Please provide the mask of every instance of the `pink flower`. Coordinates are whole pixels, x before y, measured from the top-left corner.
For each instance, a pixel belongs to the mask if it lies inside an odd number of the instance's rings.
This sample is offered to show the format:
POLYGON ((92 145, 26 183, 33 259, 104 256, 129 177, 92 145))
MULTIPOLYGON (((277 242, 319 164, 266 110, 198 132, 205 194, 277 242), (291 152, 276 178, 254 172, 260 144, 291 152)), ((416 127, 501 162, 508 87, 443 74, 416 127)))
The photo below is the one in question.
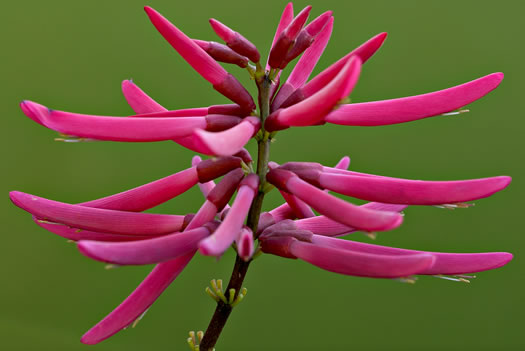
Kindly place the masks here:
MULTIPOLYGON (((307 24, 311 5, 295 16, 291 2, 285 8, 275 33, 266 68, 261 67, 259 49, 245 37, 215 19, 209 20, 212 28, 225 45, 213 41, 192 39, 150 7, 145 8, 148 17, 159 32, 193 69, 233 103, 178 110, 163 107, 131 81, 122 81, 122 93, 135 114, 125 117, 94 116, 53 110, 31 101, 21 102, 22 113, 37 123, 60 133, 65 141, 101 140, 135 142, 170 140, 191 150, 214 157, 204 161, 198 156, 194 157, 190 168, 133 189, 79 204, 67 204, 16 191, 10 193, 12 203, 30 213, 37 226, 78 243, 79 252, 92 259, 118 265, 158 264, 128 298, 82 337, 82 343, 96 344, 138 320, 187 265, 195 254, 219 257, 233 245, 238 255, 227 293, 217 297, 218 305, 215 315, 221 316, 220 323, 224 323, 241 295, 242 282, 250 263, 262 252, 292 259, 300 259, 325 270, 346 275, 380 278, 402 278, 414 275, 459 275, 502 267, 513 258, 506 252, 463 254, 408 250, 361 243, 336 237, 359 231, 371 232, 391 230, 400 226, 405 218, 399 213, 411 205, 469 207, 465 202, 486 198, 507 187, 512 179, 506 176, 456 181, 426 181, 402 179, 347 170, 351 160, 346 156, 334 167, 305 162, 290 162, 280 165, 270 161, 270 144, 279 130, 297 126, 318 126, 327 123, 358 126, 374 126, 407 122, 434 116, 459 113, 458 109, 482 97, 497 87, 503 78, 502 73, 494 73, 461 85, 432 93, 390 100, 348 104, 346 99, 358 81, 363 64, 375 54, 386 38, 386 33, 379 33, 308 81, 331 36, 334 19, 329 10, 307 24), (157 214, 143 212, 174 198, 195 186, 199 186, 206 199, 195 214, 157 214), (217 62, 231 64, 247 70, 257 86, 259 94, 255 100, 236 78, 217 62), (286 202, 272 210, 262 212, 264 195, 277 187, 286 202), (280 72, 302 54, 286 81, 280 86, 280 72), (333 195, 329 191, 371 202, 358 206, 333 195), (252 138, 257 142, 258 152, 255 161, 244 147, 252 138), (254 100, 259 102, 258 112, 254 100)), ((206 333, 202 342, 205 349, 212 348, 218 336, 206 333)))

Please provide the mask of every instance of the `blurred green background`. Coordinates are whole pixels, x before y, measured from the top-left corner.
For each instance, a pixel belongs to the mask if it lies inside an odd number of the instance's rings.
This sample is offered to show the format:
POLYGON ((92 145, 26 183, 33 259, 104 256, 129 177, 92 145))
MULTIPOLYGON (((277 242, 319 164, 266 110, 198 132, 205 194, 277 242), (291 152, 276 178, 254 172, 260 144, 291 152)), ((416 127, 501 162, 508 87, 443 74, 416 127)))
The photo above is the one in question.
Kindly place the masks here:
MULTIPOLYGON (((409 207, 402 228, 379 235, 375 243, 398 247, 449 252, 510 251, 517 257, 505 268, 479 274, 469 285, 423 276, 414 286, 393 281, 349 277, 328 273, 302 262, 266 255, 254 262, 247 277, 248 297, 232 315, 216 348, 220 350, 523 350, 525 307, 523 212, 523 159, 524 1, 295 1, 296 12, 308 4, 314 5, 312 16, 331 8, 335 17, 335 31, 316 73, 376 33, 386 31, 390 34, 381 51, 366 64, 361 78, 351 97, 356 102, 406 96, 446 88, 501 70, 506 76, 501 86, 482 100, 470 105, 471 113, 457 117, 442 117, 394 126, 367 128, 331 126, 285 130, 272 146, 272 159, 278 162, 301 160, 335 164, 342 155, 351 155, 353 170, 417 179, 461 179, 510 174, 515 179, 509 188, 490 199, 477 201, 474 209, 449 211, 430 207, 409 207)), ((198 256, 156 303, 136 328, 123 331, 97 346, 80 345, 79 337, 127 296, 152 267, 126 267, 108 271, 78 253, 74 245, 35 226, 28 215, 8 202, 7 191, 15 189, 66 202, 81 202, 127 189, 189 167, 192 153, 171 142, 140 144, 103 142, 74 144, 54 143, 55 133, 32 122, 19 111, 18 102, 28 98, 59 110, 107 115, 126 115, 132 113, 120 93, 120 81, 131 78, 158 101, 171 109, 204 106, 226 102, 168 46, 149 22, 141 6, 152 5, 192 37, 216 40, 206 20, 214 16, 255 42, 265 56, 285 1, 263 1, 58 1, 4 2, 0 14, 2 86, 0 92, 5 134, 0 140, 3 160, 1 213, 3 226, 0 330, 1 350, 186 350, 187 331, 205 329, 215 306, 203 291, 211 278, 228 278, 234 258, 231 250, 220 261, 198 256)), ((203 198, 196 189, 158 208, 157 212, 183 214, 197 210, 203 198)), ((252 88, 246 73, 230 66, 230 71, 252 88)), ((271 194, 265 208, 280 204, 279 194, 271 194)), ((361 233, 351 238, 369 242, 361 233)))

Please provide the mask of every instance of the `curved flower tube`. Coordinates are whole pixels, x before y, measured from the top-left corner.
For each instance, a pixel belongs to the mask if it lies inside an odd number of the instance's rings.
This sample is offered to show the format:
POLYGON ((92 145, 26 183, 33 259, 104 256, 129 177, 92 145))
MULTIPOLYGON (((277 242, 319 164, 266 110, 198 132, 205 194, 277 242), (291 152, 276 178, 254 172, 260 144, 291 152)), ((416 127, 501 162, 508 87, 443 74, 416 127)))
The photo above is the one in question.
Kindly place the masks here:
POLYGON ((248 40, 240 34, 234 31, 227 26, 215 19, 210 19, 209 22, 215 32, 221 39, 225 41, 227 46, 235 52, 250 59, 252 62, 257 63, 260 61, 260 54, 255 45, 248 40))
POLYGON ((265 123, 265 128, 269 131, 275 131, 292 126, 309 126, 314 125, 322 121, 325 116, 334 108, 339 101, 349 95, 356 83, 359 77, 361 68, 361 60, 357 57, 351 57, 334 79, 319 91, 308 98, 290 107, 280 109, 272 113, 267 119, 265 123))
POLYGON ((355 252, 387 255, 404 256, 423 253, 430 254, 435 258, 434 264, 430 267, 417 273, 423 275, 451 275, 475 273, 498 268, 506 264, 513 258, 512 254, 504 252, 472 253, 447 253, 402 249, 344 240, 317 235, 313 235, 311 241, 313 244, 353 251, 355 252))
POLYGON ((376 254, 363 252, 359 252, 324 246, 317 245, 307 242, 301 241, 289 236, 283 236, 273 237, 271 236, 267 238, 261 238, 261 248, 263 252, 281 256, 288 258, 299 258, 320 268, 336 273, 355 276, 378 278, 393 278, 404 277, 416 274, 429 268, 433 265, 435 260, 434 256, 429 254, 393 255, 376 254))
POLYGON ((235 241, 241 230, 243 221, 248 213, 250 205, 258 190, 259 178, 254 174, 249 174, 241 183, 237 195, 226 217, 214 233, 209 237, 203 240, 199 244, 199 252, 204 255, 209 256, 221 256, 227 248, 235 241))
POLYGON ((160 33, 170 44, 199 74, 213 85, 214 89, 233 101, 243 107, 248 111, 255 110, 255 105, 251 96, 248 92, 235 77, 225 71, 217 62, 195 43, 175 26, 156 11, 147 5, 144 9, 155 27, 160 33))
POLYGON ((82 343, 91 345, 96 344, 108 338, 124 328, 130 325, 142 315, 157 299, 162 293, 175 279, 182 271, 193 257, 195 252, 191 252, 178 258, 159 264, 154 268, 143 282, 114 310, 82 336, 81 341, 82 343))
MULTIPOLYGON (((294 3, 290 2, 285 7, 282 14, 275 32, 274 36, 270 50, 271 51, 275 45, 281 34, 288 26, 293 20, 294 18, 294 13, 293 4, 294 3)), ((269 71, 271 68, 268 61, 265 69, 269 71)))
POLYGON ((370 231, 384 231, 393 229, 399 226, 402 222, 403 218, 397 213, 372 210, 353 205, 324 192, 305 182, 293 173, 285 170, 277 169, 273 169, 267 175, 267 180, 280 189, 288 192, 294 195, 322 214, 341 223, 361 230, 370 231))
POLYGON ((307 20, 312 6, 307 6, 302 10, 280 34, 279 36, 272 46, 268 59, 268 63, 271 68, 284 68, 286 65, 285 60, 287 54, 292 47, 303 26, 307 20))
POLYGON ((255 117, 247 117, 240 123, 234 127, 220 132, 213 133, 202 130, 194 130, 193 135, 197 148, 201 150, 203 154, 211 155, 224 156, 233 155, 239 152, 260 128, 261 124, 259 119, 255 117))
POLYGON ((430 93, 396 99, 342 105, 325 117, 325 122, 342 125, 359 126, 377 126, 395 124, 408 122, 430 117, 442 115, 463 107, 481 98, 496 88, 501 82, 503 78, 503 73, 494 73, 467 83, 446 89, 430 93))
POLYGON ((297 89, 301 87, 305 84, 327 45, 332 33, 334 19, 332 17, 317 36, 312 44, 304 53, 298 61, 285 83, 280 87, 279 91, 273 100, 271 106, 271 110, 273 111, 277 110, 288 97, 297 89))
POLYGON ((421 205, 434 205, 460 203, 488 197, 506 188, 511 183, 511 178, 507 176, 455 181, 431 181, 411 180, 396 178, 338 174, 302 170, 295 173, 301 177, 302 175, 311 183, 321 188, 328 189, 341 194, 369 201, 398 204, 421 205))
POLYGON ((362 63, 365 63, 382 45, 387 36, 387 33, 380 33, 346 55, 324 70, 303 86, 294 91, 282 104, 279 108, 285 108, 295 104, 315 94, 333 80, 351 57, 355 56, 360 58, 362 63))
POLYGON ((121 265, 143 265, 164 262, 181 256, 196 250, 199 242, 211 234, 211 230, 205 227, 199 227, 194 229, 179 233, 175 233, 152 239, 146 240, 126 242, 103 242, 87 240, 81 240, 78 244, 79 251, 84 255, 92 259, 103 262, 121 265))

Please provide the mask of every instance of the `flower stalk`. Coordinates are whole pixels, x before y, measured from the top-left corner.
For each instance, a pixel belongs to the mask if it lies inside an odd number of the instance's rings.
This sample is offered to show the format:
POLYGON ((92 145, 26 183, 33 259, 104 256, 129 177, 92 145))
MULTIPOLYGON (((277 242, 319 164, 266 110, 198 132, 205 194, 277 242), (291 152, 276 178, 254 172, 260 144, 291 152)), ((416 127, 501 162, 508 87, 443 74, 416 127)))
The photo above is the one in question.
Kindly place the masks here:
MULTIPOLYGON (((268 169, 271 142, 270 133, 264 129, 264 122, 270 111, 270 95, 271 81, 266 73, 261 80, 256 80, 259 92, 259 103, 260 117, 262 125, 261 130, 261 136, 257 141, 258 148, 257 167, 256 172, 260 179, 259 186, 259 190, 253 201, 248 214, 246 225, 251 229, 253 233, 257 233, 257 228, 261 212, 265 194, 264 190, 266 183, 266 176, 268 169)), ((201 351, 213 350, 216 343, 235 305, 219 300, 214 313, 205 332, 201 342, 199 346, 201 351)), ((242 286, 248 270, 251 260, 245 261, 237 254, 233 270, 227 287, 225 291, 228 295, 226 297, 227 301, 237 301, 239 293, 242 293, 242 286), (234 297, 230 296, 230 292, 234 292, 234 297)))

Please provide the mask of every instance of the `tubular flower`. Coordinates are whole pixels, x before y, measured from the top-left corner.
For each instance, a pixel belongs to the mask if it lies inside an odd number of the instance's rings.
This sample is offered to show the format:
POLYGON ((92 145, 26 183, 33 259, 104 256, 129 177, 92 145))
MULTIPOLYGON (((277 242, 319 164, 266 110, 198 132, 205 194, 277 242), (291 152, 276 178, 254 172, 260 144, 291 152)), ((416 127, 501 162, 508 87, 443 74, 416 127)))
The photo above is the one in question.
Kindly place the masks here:
POLYGON ((232 246, 238 254, 227 292, 215 279, 207 293, 219 303, 208 330, 201 339, 200 349, 212 349, 231 310, 247 294, 242 285, 249 264, 261 253, 302 260, 327 271, 353 276, 380 278, 405 278, 414 275, 452 275, 451 280, 464 280, 464 274, 499 268, 511 260, 513 255, 503 252, 473 253, 443 253, 402 249, 362 243, 337 237, 359 231, 367 233, 392 230, 400 226, 405 218, 401 212, 413 205, 468 207, 466 202, 486 198, 507 187, 512 179, 506 176, 454 181, 427 181, 403 179, 348 170, 350 159, 346 156, 334 167, 308 162, 290 162, 280 165, 270 160, 270 145, 278 131, 292 127, 320 126, 326 123, 356 126, 376 126, 407 122, 434 116, 461 113, 466 105, 482 97, 497 87, 504 74, 494 73, 458 86, 426 94, 382 101, 345 103, 357 83, 363 66, 378 50, 386 38, 386 33, 380 33, 308 80, 331 36, 334 19, 329 10, 307 24, 311 6, 307 6, 295 16, 291 2, 285 8, 277 27, 265 69, 258 48, 243 36, 215 19, 209 20, 213 30, 226 45, 209 40, 192 39, 152 8, 146 6, 145 11, 157 30, 188 64, 220 93, 232 100, 231 104, 173 110, 163 107, 130 80, 122 81, 122 92, 134 113, 126 117, 97 116, 53 110, 32 101, 23 101, 20 106, 25 115, 39 124, 60 133, 63 141, 102 140, 128 142, 148 142, 170 140, 186 148, 213 157, 203 161, 199 155, 193 158, 192 167, 138 187, 102 198, 76 204, 64 203, 17 191, 10 192, 12 203, 30 213, 37 226, 77 243, 79 251, 88 258, 116 265, 156 264, 154 269, 126 300, 84 335, 80 341, 87 344, 98 343, 137 321, 180 273, 196 253, 219 258, 232 246), (156 214, 143 212, 177 197, 197 184, 206 199, 195 214, 156 214), (247 71, 257 86, 259 95, 254 99, 241 83, 217 62, 231 64, 247 71), (284 204, 262 213, 264 195, 275 188, 281 192, 284 204), (285 83, 280 84, 280 72, 300 56, 285 83), (258 143, 257 159, 253 159, 245 147, 252 138, 258 143), (371 202, 359 206, 344 200, 330 192, 371 202))

